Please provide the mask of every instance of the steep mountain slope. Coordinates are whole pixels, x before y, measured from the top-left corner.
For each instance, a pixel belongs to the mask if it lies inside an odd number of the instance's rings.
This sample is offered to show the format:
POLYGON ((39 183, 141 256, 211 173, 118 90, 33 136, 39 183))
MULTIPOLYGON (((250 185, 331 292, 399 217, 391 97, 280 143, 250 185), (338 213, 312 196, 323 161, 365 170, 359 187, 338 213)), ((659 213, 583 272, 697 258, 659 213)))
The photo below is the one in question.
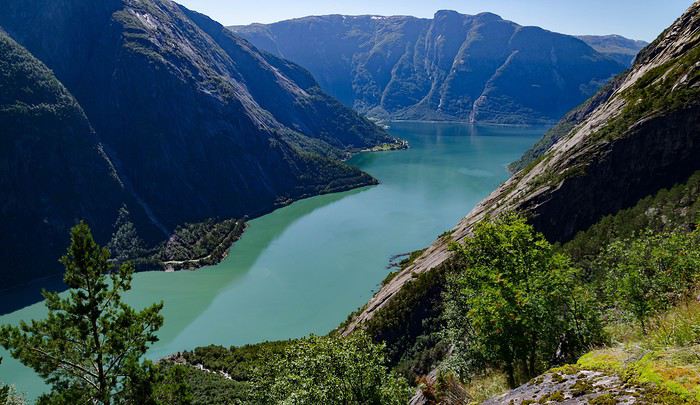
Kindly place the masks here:
POLYGON ((48 274, 59 267, 57 260, 68 241, 68 230, 78 219, 83 218, 94 224, 101 238, 106 238, 120 206, 127 201, 121 182, 78 103, 53 75, 50 70, 0 30, 0 167, 0 193, 3 197, 0 206, 0 260, 7 271, 0 272, 0 290, 26 280, 48 274))
POLYGON ((528 215, 531 223, 551 241, 565 241, 595 223, 602 217, 634 204, 641 198, 663 188, 685 180, 700 167, 700 95, 700 2, 695 2, 684 15, 641 52, 631 70, 617 81, 609 96, 593 99, 577 124, 544 154, 516 174, 477 206, 450 232, 449 237, 438 240, 382 288, 342 332, 348 333, 364 322, 372 318, 408 283, 418 275, 436 268, 450 257, 447 240, 462 240, 469 235, 474 224, 485 218, 510 210, 518 210, 528 215))
POLYGON ((551 122, 591 95, 609 78, 624 69, 624 65, 605 57, 574 37, 554 33, 535 27, 523 27, 489 13, 472 16, 449 11, 439 11, 432 20, 410 17, 347 16, 335 15, 303 18, 266 25, 259 24, 231 29, 267 51, 298 63, 311 71, 325 90, 363 113, 384 118, 455 120, 517 124, 551 122))
POLYGON ((636 56, 648 43, 644 41, 630 39, 617 35, 606 35, 600 36, 588 35, 576 36, 585 42, 597 51, 625 65, 632 65, 636 56))
POLYGON ((566 114, 559 122, 548 130, 540 140, 539 140, 517 160, 509 164, 509 170, 513 173, 523 169, 546 153, 551 146, 555 144, 558 140, 565 136, 577 125, 587 118, 590 113, 602 103, 608 99, 620 85, 625 76, 624 72, 611 80, 605 85, 592 97, 566 114))
MULTIPOLYGON (((0 10, 0 27, 55 72, 56 76, 80 103, 112 162, 123 184, 150 217, 135 218, 137 230, 151 243, 164 239, 178 224, 201 221, 209 217, 236 218, 261 214, 294 199, 373 183, 375 179, 339 161, 347 152, 393 141, 385 132, 322 92, 310 73, 289 62, 261 52, 220 25, 169 0, 108 0, 91 3, 79 0, 7 0, 0 10)), ((99 234, 105 234, 104 220, 93 222, 99 234)), ((23 197, 26 201, 39 200, 37 193, 23 197)), ((83 193, 76 193, 75 199, 83 198, 83 193)), ((14 158, 22 159, 21 150, 14 158)))

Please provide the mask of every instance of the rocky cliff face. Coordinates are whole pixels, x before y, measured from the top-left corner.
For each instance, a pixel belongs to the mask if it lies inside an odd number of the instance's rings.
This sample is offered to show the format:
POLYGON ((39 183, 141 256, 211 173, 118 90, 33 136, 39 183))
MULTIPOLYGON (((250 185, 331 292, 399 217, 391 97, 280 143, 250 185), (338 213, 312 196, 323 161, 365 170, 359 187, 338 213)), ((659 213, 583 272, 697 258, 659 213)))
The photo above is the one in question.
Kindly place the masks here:
MULTIPOLYGON (((0 10, 0 25, 9 35, 49 67, 80 104, 126 190, 146 215, 134 219, 139 233, 150 242, 158 242, 181 223, 200 221, 210 217, 231 218, 258 215, 297 198, 374 183, 373 178, 339 161, 350 151, 392 141, 385 132, 324 93, 307 71, 291 63, 262 52, 207 17, 188 10, 169 0, 106 0, 102 1, 62 0, 6 0, 0 10)), ((104 220, 88 217, 99 234, 109 233, 104 220)), ((65 204, 82 204, 88 192, 74 194, 65 204)), ((24 149, 14 149, 12 159, 23 160, 28 152, 24 149)), ((19 201, 39 201, 39 190, 19 201)), ((5 267, 2 272, 14 272, 18 269, 5 267)), ((85 122, 82 133, 90 133, 85 122)))
MULTIPOLYGON (((461 240, 468 237, 474 224, 483 219, 510 210, 519 210, 528 215, 532 223, 552 241, 566 241, 604 216, 632 205, 642 197, 686 179, 700 167, 700 78, 700 1, 696 3, 655 41, 642 51, 631 70, 613 83, 608 96, 594 99, 587 108, 581 109, 573 127, 546 152, 517 173, 470 212, 451 232, 451 240, 461 240)), ((418 274, 429 271, 445 261, 449 256, 446 238, 440 238, 414 262, 383 287, 346 329, 347 333, 375 315, 401 288, 418 274)))
POLYGON ((625 68, 624 64, 602 55, 577 38, 551 32, 535 27, 523 27, 489 13, 472 16, 449 11, 440 11, 431 19, 396 16, 392 17, 364 16, 354 17, 337 15, 296 19, 268 25, 256 25, 230 28, 262 49, 300 64, 311 71, 325 90, 363 113, 384 118, 454 120, 517 124, 550 122, 558 120, 564 113, 593 94, 607 80, 625 68))

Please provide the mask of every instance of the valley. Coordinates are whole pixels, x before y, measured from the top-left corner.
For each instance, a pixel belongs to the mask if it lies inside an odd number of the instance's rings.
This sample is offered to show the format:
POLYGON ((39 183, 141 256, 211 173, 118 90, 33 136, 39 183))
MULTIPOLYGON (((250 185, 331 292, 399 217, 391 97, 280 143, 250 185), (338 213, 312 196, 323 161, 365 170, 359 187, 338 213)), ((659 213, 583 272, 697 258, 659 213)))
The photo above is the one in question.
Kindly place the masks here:
POLYGON ((587 3, 490 1, 487 9, 470 2, 450 10, 394 0, 381 4, 274 4, 277 0, 230 4, 209 0, 4 0, 0 13, 0 357, 0 404, 191 405, 228 404, 360 405, 700 404, 700 0, 670 0, 639 7, 609 1, 604 11, 587 3))
MULTIPOLYGON (((380 180, 377 186, 305 199, 251 221, 246 231, 221 264, 194 271, 166 272, 144 272, 136 274, 133 289, 126 297, 129 304, 142 307, 155 300, 164 300, 165 325, 159 334, 160 341, 148 353, 149 358, 157 359, 177 352, 211 344, 236 345, 300 337, 311 333, 324 334, 333 329, 368 299, 390 270, 386 268, 392 256, 421 248, 449 227, 508 176, 506 165, 515 159, 542 135, 544 128, 516 128, 439 123, 390 123, 389 134, 409 141, 408 150, 362 153, 348 162, 380 180)), ((15 384, 33 399, 44 386, 35 374, 5 355, 0 370, 0 380, 15 384)), ((2 324, 42 316, 43 309, 40 303, 0 318, 2 324)))

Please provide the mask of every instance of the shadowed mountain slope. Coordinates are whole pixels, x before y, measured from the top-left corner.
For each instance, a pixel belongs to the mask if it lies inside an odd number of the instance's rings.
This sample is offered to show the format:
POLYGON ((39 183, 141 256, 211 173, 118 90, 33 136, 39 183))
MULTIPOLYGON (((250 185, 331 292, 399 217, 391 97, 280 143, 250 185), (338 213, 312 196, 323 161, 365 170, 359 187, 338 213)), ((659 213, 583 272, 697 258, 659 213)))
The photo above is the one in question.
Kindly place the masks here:
MULTIPOLYGON (((78 0, 6 0, 0 10, 0 28, 51 69, 84 110, 86 134, 91 124, 125 189, 138 207, 129 206, 132 212, 142 211, 148 214, 134 218, 137 230, 150 244, 162 240, 180 224, 212 218, 238 218, 262 214, 295 199, 375 183, 370 176, 340 161, 349 152, 393 141, 384 131, 324 93, 309 73, 298 66, 261 51, 207 17, 189 10, 169 0, 108 0, 93 2, 78 0)), ((117 209, 109 219, 88 217, 98 235, 108 235, 117 209)), ((27 203, 41 199, 38 192, 21 197, 27 203)), ((15 150, 12 159, 23 159, 24 150, 15 150)), ((81 202, 88 192, 80 192, 71 197, 81 202)))

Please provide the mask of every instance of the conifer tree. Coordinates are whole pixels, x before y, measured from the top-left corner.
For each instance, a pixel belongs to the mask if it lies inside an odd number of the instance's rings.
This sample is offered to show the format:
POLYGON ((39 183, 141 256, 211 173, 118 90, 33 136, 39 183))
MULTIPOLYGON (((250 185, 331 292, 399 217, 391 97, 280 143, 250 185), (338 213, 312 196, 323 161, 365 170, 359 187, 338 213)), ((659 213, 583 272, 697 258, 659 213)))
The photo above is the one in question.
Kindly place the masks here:
POLYGON ((122 264, 117 268, 110 260, 109 251, 96 243, 87 224, 81 222, 71 230, 71 241, 67 253, 60 261, 65 267, 64 281, 70 289, 64 299, 58 293, 43 291, 49 316, 42 320, 33 320, 29 323, 21 322, 19 326, 3 325, 0 329, 0 344, 22 363, 32 368, 53 387, 53 396, 63 398, 60 402, 90 402, 98 404, 126 403, 134 401, 127 398, 144 374, 144 367, 140 359, 150 345, 158 340, 155 333, 164 323, 160 313, 163 303, 152 305, 138 312, 122 301, 122 294, 131 288, 133 266, 128 263, 122 264))

